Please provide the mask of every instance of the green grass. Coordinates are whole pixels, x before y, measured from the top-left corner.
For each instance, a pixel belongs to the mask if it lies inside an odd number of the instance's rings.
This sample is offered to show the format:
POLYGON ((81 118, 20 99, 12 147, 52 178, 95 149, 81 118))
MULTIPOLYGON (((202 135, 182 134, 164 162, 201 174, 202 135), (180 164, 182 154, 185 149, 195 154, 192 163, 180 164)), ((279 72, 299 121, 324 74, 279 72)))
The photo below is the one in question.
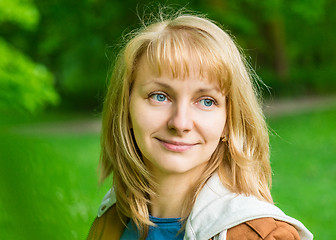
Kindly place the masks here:
MULTIPOLYGON (((59 113, 51 115, 47 114, 44 118, 24 120, 13 118, 0 128, 0 236, 4 239, 84 239, 95 215, 101 199, 108 188, 107 184, 102 187, 98 187, 96 170, 99 156, 99 133, 44 132, 36 134, 32 132, 19 130, 26 124, 28 129, 31 123, 59 121, 65 121, 82 118, 59 113)), ((336 239, 334 228, 336 221, 333 215, 336 211, 336 165, 335 161, 336 151, 336 130, 335 126, 336 114, 336 109, 331 109, 303 114, 269 119, 269 124, 276 133, 271 136, 272 165, 274 174, 272 191, 276 204, 288 214, 302 221, 313 233, 317 239, 336 239)))
POLYGON ((302 221, 310 231, 314 234, 316 239, 336 239, 336 234, 335 230, 336 222, 335 218, 336 206, 336 193, 334 190, 336 187, 336 129, 336 109, 329 109, 331 110, 317 111, 304 114, 290 116, 271 119, 269 121, 271 127, 277 134, 271 135, 271 160, 274 174, 273 181, 273 188, 272 192, 276 204, 288 214, 302 221))
POLYGON ((73 134, 75 133, 51 134, 46 133, 36 136, 28 131, 19 132, 13 125, 0 128, 0 190, 0 207, 1 211, 0 218, 0 236, 4 239, 85 239, 87 233, 96 214, 101 199, 106 192, 107 186, 99 188, 97 182, 97 165, 99 154, 99 133, 73 134))

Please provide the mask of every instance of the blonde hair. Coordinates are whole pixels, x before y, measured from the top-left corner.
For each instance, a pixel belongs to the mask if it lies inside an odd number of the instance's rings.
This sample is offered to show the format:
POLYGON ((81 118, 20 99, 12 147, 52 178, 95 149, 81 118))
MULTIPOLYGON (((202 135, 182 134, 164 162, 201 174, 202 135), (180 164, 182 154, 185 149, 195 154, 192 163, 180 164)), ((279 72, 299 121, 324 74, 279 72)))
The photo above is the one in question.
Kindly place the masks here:
POLYGON ((217 171, 224 185, 232 191, 254 196, 265 201, 272 202, 272 198, 270 194, 271 172, 269 161, 269 141, 268 132, 254 86, 253 82, 256 76, 230 36, 213 22, 203 17, 187 14, 181 14, 165 19, 161 19, 134 32, 118 56, 111 77, 103 111, 103 122, 101 140, 101 157, 100 162, 101 182, 113 173, 113 185, 116 195, 118 213, 122 216, 132 218, 143 236, 147 235, 148 225, 152 224, 149 220, 149 196, 155 194, 154 188, 155 184, 150 173, 141 159, 141 154, 133 137, 129 121, 129 99, 139 60, 144 55, 150 67, 160 73, 164 70, 169 70, 173 77, 185 78, 192 72, 199 71, 200 75, 205 76, 212 81, 217 81, 226 96, 227 106, 227 118, 226 127, 228 131, 228 141, 219 143, 208 164, 207 170, 203 174, 190 193, 184 207, 185 217, 189 214, 196 197, 205 183, 213 173, 217 171))

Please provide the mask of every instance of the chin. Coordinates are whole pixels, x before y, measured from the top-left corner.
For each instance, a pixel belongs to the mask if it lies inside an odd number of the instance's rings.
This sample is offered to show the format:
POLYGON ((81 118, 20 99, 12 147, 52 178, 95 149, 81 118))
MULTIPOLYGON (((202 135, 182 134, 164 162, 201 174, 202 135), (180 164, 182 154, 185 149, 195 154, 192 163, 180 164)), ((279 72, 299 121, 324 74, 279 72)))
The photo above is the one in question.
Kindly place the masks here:
POLYGON ((206 164, 205 162, 198 165, 184 164, 185 162, 186 164, 185 160, 181 163, 182 162, 171 161, 170 164, 164 164, 158 167, 160 168, 161 172, 168 174, 182 174, 186 173, 199 172, 201 168, 203 171, 203 169, 206 164))

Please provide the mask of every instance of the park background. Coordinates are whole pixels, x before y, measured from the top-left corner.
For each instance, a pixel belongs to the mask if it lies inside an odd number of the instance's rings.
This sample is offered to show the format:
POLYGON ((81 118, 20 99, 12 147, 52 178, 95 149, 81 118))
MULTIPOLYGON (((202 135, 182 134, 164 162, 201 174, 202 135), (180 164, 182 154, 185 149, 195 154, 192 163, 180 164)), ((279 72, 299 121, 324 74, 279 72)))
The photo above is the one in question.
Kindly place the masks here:
MULTIPOLYGON (((84 239, 94 218, 101 200, 110 185, 108 181, 100 187, 97 182, 97 165, 99 158, 99 146, 100 114, 110 66, 125 34, 140 25, 138 17, 146 17, 149 12, 156 11, 158 4, 148 1, 123 0, 0 0, 0 239, 84 239)), ((272 191, 275 203, 288 214, 302 221, 313 233, 317 239, 336 239, 336 194, 334 190, 336 186, 336 97, 336 30, 336 0, 192 0, 166 1, 160 4, 176 8, 182 7, 205 14, 218 22, 233 35, 246 54, 250 63, 267 87, 262 87, 265 112, 270 129, 271 151, 271 162, 274 174, 272 191)))

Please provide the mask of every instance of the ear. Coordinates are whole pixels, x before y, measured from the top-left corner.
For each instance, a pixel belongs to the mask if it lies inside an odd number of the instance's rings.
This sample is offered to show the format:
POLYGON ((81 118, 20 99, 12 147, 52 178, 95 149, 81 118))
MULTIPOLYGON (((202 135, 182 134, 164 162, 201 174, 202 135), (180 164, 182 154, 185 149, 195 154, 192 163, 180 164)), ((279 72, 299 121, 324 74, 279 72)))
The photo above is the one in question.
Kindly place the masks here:
POLYGON ((226 93, 225 96, 225 107, 226 117, 225 115, 226 120, 225 121, 225 125, 223 131, 221 135, 221 138, 228 137, 229 133, 230 133, 228 124, 229 120, 229 98, 226 93))
POLYGON ((222 139, 224 136, 228 136, 229 135, 229 131, 228 126, 226 123, 225 126, 221 135, 222 139))

